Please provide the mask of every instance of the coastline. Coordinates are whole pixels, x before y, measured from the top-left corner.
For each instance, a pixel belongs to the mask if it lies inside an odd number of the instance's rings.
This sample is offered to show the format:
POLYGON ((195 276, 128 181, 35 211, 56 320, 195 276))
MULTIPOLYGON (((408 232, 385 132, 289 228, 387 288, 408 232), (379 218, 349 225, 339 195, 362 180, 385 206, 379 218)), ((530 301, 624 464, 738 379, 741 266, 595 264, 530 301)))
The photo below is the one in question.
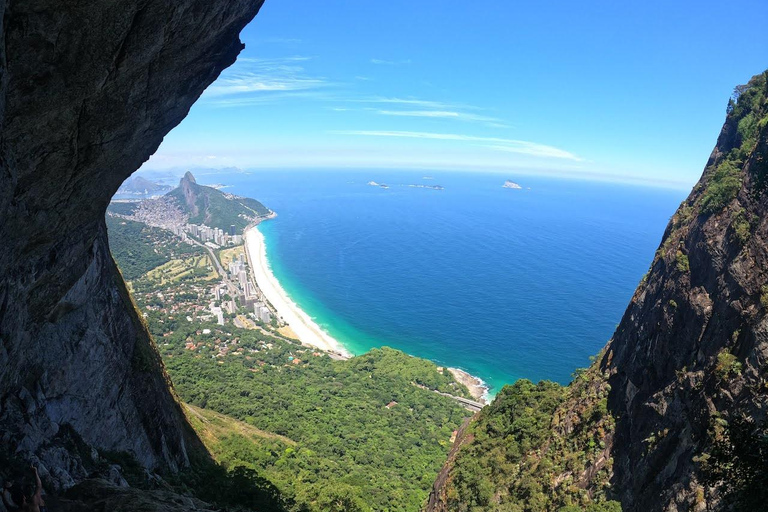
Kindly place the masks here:
POLYGON ((336 354, 345 358, 351 357, 350 353, 335 339, 328 334, 309 317, 288 295, 272 272, 267 259, 265 239, 262 233, 258 230, 258 226, 253 226, 246 229, 243 237, 245 249, 249 257, 253 274, 257 285, 278 313, 296 334, 302 343, 336 354))
POLYGON ((479 402, 486 405, 489 403, 489 387, 483 380, 463 370, 453 367, 447 367, 448 370, 456 380, 467 387, 472 397, 479 402))
MULTIPOLYGON (((269 266, 264 235, 258 229, 258 223, 246 229, 243 236, 245 250, 249 258, 252 271, 257 285, 262 291, 264 295, 302 344, 308 345, 330 353, 341 359, 347 359, 353 356, 341 343, 326 332, 309 317, 288 295, 281 285, 269 266)), ((458 368, 452 367, 446 367, 456 380, 467 387, 472 397, 477 401, 483 404, 489 404, 489 386, 480 378, 458 368)))

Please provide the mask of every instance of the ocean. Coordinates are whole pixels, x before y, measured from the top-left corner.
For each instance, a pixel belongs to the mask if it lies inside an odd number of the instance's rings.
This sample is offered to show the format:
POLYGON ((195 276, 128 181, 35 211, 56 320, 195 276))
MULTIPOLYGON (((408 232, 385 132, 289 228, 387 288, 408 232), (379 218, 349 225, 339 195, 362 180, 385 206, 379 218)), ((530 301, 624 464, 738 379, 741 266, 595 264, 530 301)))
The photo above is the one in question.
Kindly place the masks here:
POLYGON ((224 191, 259 199, 279 216, 261 225, 272 270, 293 301, 351 352, 358 355, 374 347, 387 346, 449 366, 458 367, 485 380, 493 393, 520 378, 568 383, 575 369, 585 367, 611 336, 640 280, 649 266, 670 216, 685 196, 685 191, 598 182, 525 176, 455 172, 355 171, 259 171, 196 176, 199 183, 225 183, 224 191), (501 188, 507 178, 521 184, 522 190, 501 188), (444 191, 409 185, 441 185, 444 191), (386 184, 389 188, 368 185, 369 181, 386 184))

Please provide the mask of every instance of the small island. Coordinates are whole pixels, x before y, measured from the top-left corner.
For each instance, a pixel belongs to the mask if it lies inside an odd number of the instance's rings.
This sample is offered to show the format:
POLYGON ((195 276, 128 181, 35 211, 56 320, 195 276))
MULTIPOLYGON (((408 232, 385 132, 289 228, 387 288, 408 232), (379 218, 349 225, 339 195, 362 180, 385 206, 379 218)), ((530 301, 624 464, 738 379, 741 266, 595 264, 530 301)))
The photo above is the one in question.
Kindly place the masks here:
POLYGON ((518 184, 510 180, 506 180, 504 184, 503 183, 503 188, 514 189, 522 189, 522 187, 518 184))
POLYGON ((444 187, 443 187, 439 185, 434 185, 414 184, 410 184, 409 187, 414 188, 422 188, 436 190, 444 190, 444 187))

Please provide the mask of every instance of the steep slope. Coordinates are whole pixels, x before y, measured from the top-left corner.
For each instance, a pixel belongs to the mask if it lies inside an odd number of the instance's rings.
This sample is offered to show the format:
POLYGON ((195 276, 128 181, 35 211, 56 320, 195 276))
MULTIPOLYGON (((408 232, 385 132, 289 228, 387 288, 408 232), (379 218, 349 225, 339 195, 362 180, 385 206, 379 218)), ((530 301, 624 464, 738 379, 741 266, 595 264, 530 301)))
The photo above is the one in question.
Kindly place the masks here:
POLYGON ((61 2, 50 0, 1 0, 0 11, 3 21, 0 42, 0 238, 3 242, 0 263, 0 459, 36 461, 49 487, 66 487, 85 476, 92 449, 130 452, 147 468, 175 470, 188 464, 190 450, 200 447, 168 385, 164 369, 144 324, 139 318, 108 250, 104 211, 121 182, 156 150, 165 134, 185 117, 191 105, 224 68, 232 64, 242 47, 237 34, 260 8, 262 0, 98 0, 90 2, 61 2))
POLYGON ((733 482, 712 481, 713 487, 704 485, 703 478, 711 448, 729 434, 729 427, 745 417, 758 424, 765 422, 768 391, 766 384, 766 357, 768 350, 768 196, 768 71, 753 78, 747 86, 737 88, 735 96, 729 103, 727 119, 702 177, 671 220, 648 275, 639 286, 600 364, 610 375, 610 408, 618 417, 614 446, 615 489, 626 510, 699 510, 717 505, 720 495, 733 482))
POLYGON ((611 341, 594 364, 564 391, 523 381, 501 391, 496 403, 478 415, 460 440, 461 450, 446 467, 447 477, 436 483, 425 511, 497 510, 542 511, 561 510, 615 510, 619 500, 624 511, 656 511, 759 510, 765 507, 768 475, 766 358, 768 351, 768 71, 738 88, 729 103, 726 121, 702 177, 670 221, 648 274, 642 279, 611 341))
POLYGON ((257 218, 267 216, 272 212, 257 200, 224 193, 214 188, 197 184, 195 178, 190 172, 186 172, 180 182, 178 187, 165 195, 175 199, 183 212, 189 215, 189 222, 195 224, 202 224, 226 230, 233 224, 240 233, 250 222, 257 218))

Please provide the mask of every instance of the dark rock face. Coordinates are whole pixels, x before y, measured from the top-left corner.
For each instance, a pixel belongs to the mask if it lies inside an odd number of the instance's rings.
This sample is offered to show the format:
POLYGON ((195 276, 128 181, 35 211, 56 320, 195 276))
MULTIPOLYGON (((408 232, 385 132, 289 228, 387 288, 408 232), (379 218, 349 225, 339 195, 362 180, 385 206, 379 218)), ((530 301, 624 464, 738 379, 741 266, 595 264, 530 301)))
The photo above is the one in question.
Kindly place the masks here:
POLYGON ((84 481, 67 491, 66 495, 55 503, 55 510, 63 512, 134 512, 138 511, 147 512, 212 512, 216 509, 205 503, 193 498, 161 490, 139 490, 128 487, 117 487, 104 480, 91 479, 84 481))
POLYGON ((237 34, 257 12, 264 0, 108 0, 59 2, 51 0, 0 0, 4 36, 0 38, 0 238, 4 247, 0 254, 0 436, 2 453, 39 461, 43 475, 63 488, 86 476, 82 459, 57 441, 65 431, 94 448, 131 452, 149 468, 173 470, 188 463, 187 451, 199 445, 169 388, 164 369, 109 253, 104 216, 106 206, 119 185, 156 150, 165 134, 185 117, 191 105, 224 68, 232 64, 242 47, 237 34))
MULTIPOLYGON (((602 360, 603 368, 611 373, 610 407, 618 417, 613 447, 615 487, 626 511, 663 511, 711 510, 719 508, 719 491, 703 484, 700 456, 708 452, 719 427, 743 415, 759 423, 765 419, 768 400, 765 383, 768 348, 768 295, 763 287, 768 281, 768 197, 764 186, 768 149, 768 128, 757 125, 755 141, 743 141, 747 128, 742 111, 740 116, 730 112, 701 180, 670 222, 649 273, 638 288, 602 360), (743 152, 743 162, 736 167, 741 181, 720 210, 711 213, 704 208, 706 193, 713 185, 717 167, 737 151, 743 152), (740 365, 731 372, 724 363, 740 365)), ((750 84, 765 89, 765 77, 757 76, 750 84)), ((755 124, 766 112, 751 111, 755 124)))
POLYGON ((198 201, 199 189, 196 183, 196 180, 188 170, 180 181, 179 186, 187 210, 190 214, 191 217, 195 217, 199 215, 198 201))

